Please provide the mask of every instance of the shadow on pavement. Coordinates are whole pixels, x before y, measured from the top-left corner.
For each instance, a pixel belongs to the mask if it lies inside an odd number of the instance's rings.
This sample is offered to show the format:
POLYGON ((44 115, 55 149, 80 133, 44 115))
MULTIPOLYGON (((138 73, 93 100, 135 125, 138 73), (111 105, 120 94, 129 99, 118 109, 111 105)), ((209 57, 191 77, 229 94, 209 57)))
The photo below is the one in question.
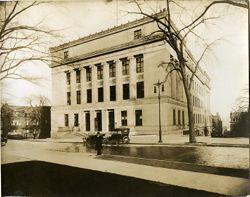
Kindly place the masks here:
POLYGON ((126 156, 114 155, 102 155, 102 156, 97 159, 100 159, 118 161, 137 164, 144 165, 159 167, 165 168, 182 170, 189 171, 206 173, 220 175, 236 177, 245 178, 249 179, 249 170, 247 169, 239 169, 229 168, 219 167, 200 165, 190 163, 176 162, 171 161, 154 159, 144 158, 139 158, 126 156))
POLYGON ((178 187, 177 186, 165 185, 144 180, 128 177, 106 173, 88 170, 55 164, 37 161, 28 161, 26 162, 21 162, 2 165, 2 195, 5 196, 77 196, 179 196, 222 196, 217 194, 197 190, 178 187))

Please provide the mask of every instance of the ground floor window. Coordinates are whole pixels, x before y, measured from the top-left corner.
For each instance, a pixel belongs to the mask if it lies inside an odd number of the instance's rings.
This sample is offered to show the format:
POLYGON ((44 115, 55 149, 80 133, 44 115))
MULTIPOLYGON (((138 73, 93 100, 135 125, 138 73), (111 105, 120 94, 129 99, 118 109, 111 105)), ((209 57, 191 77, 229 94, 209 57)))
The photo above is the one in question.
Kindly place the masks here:
POLYGON ((178 111, 178 125, 180 125, 181 124, 180 111, 179 109, 178 111))
POLYGON ((173 111, 173 125, 176 125, 176 113, 174 108, 173 111))
POLYGON ((68 114, 64 114, 64 119, 65 127, 68 127, 69 125, 69 115, 68 114))
POLYGON ((85 123, 86 129, 85 127, 86 131, 90 131, 90 114, 91 113, 87 112, 85 114, 85 123))
POLYGON ((79 126, 79 120, 78 113, 75 113, 74 116, 74 126, 77 127, 79 126))
POLYGON ((121 125, 123 126, 127 126, 127 111, 121 111, 121 125))
POLYGON ((136 120, 136 126, 142 126, 142 110, 136 110, 135 113, 135 120, 136 118, 135 122, 136 120))

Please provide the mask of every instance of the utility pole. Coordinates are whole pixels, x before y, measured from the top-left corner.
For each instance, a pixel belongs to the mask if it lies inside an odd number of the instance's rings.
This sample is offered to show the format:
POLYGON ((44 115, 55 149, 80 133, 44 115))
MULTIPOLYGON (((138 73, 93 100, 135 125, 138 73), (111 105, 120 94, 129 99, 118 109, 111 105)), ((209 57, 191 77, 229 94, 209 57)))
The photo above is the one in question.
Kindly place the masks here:
POLYGON ((162 137, 161 122, 161 107, 160 98, 161 100, 160 88, 163 83, 164 82, 160 82, 158 79, 158 82, 153 85, 157 86, 158 90, 158 97, 159 111, 159 141, 157 142, 162 143, 162 137))

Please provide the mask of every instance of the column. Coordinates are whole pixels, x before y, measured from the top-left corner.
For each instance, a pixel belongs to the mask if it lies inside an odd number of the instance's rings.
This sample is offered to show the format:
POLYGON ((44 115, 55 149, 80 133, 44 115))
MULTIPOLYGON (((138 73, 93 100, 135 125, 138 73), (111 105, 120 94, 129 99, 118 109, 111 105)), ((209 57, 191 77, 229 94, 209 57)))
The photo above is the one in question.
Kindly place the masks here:
POLYGON ((115 118, 115 128, 117 128, 121 127, 121 110, 120 109, 116 109, 114 110, 115 118))
POLYGON ((85 124, 85 112, 83 111, 81 111, 79 115, 79 121, 80 127, 80 131, 85 131, 85 127, 86 129, 85 124))
POLYGON ((128 107, 128 125, 135 126, 135 111, 134 107, 130 107, 129 109, 128 107))
POLYGON ((97 96, 97 68, 94 64, 91 68, 92 68, 91 72, 92 74, 92 78, 91 76, 92 80, 91 80, 92 82, 92 103, 96 103, 98 101, 97 96))
POLYGON ((76 103, 76 74, 74 70, 72 70, 70 71, 71 81, 71 85, 70 83, 71 89, 71 105, 75 105, 76 103))
POLYGON ((109 110, 106 109, 102 110, 102 131, 106 132, 107 130, 108 132, 108 111, 109 110))
POLYGON ((95 131, 95 122, 96 114, 94 110, 91 110, 90 113, 90 131, 93 132, 95 131))
POLYGON ((103 79, 104 95, 104 102, 108 102, 109 100, 110 95, 109 84, 109 64, 105 62, 106 63, 101 64, 103 65, 103 79))
POLYGON ((129 70, 129 77, 130 75, 129 82, 130 84, 129 85, 130 95, 130 99, 135 99, 136 97, 136 58, 133 57, 135 56, 132 56, 128 59, 130 59, 129 70))
POLYGON ((117 101, 121 101, 122 99, 122 62, 119 60, 117 60, 116 63, 116 99, 117 101))
POLYGON ((81 69, 81 103, 84 104, 85 104, 87 99, 86 92, 86 70, 83 66, 81 69))

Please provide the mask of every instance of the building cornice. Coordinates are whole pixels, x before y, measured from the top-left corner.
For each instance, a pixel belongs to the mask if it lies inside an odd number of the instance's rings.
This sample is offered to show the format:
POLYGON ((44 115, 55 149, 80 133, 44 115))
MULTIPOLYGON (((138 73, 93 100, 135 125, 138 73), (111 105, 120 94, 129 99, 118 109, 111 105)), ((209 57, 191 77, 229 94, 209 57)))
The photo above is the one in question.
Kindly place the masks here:
MULTIPOLYGON (((51 47, 50 50, 51 53, 66 49, 74 46, 82 44, 88 42, 105 37, 110 35, 115 34, 119 32, 139 26, 143 25, 144 24, 149 23, 153 21, 154 20, 148 17, 143 17, 143 18, 132 21, 125 24, 119 25, 121 26, 116 26, 112 28, 90 35, 86 36, 70 42, 59 45, 60 46, 51 47)), ((158 17, 159 17, 163 16, 164 12, 164 11, 157 13, 158 17)))
POLYGON ((154 42, 163 41, 164 39, 161 34, 158 35, 150 36, 135 40, 122 44, 121 44, 103 49, 95 51, 88 53, 82 54, 84 55, 77 56, 63 60, 62 61, 60 64, 51 64, 50 67, 53 68, 74 63, 92 58, 116 52, 127 49, 143 45, 149 44, 154 42))

